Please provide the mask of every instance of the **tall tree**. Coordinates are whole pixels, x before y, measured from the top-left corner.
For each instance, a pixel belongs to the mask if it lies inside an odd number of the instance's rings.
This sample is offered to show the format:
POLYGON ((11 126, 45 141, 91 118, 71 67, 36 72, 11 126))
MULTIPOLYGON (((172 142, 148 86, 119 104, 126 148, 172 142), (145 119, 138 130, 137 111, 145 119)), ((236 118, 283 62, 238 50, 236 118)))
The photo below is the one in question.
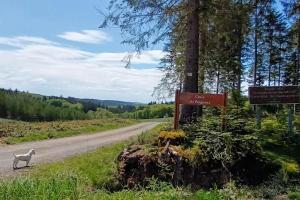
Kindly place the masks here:
MULTIPOLYGON (((185 52, 185 66, 184 71, 183 88, 183 92, 191 92, 198 93, 198 80, 199 58, 199 9, 200 7, 199 0, 188 0, 187 9, 188 7, 187 22, 187 32, 185 52)), ((197 107, 188 105, 184 105, 181 110, 181 114, 180 121, 183 122, 194 120, 193 118, 197 117, 197 107)))
POLYGON ((268 86, 274 85, 275 86, 279 81, 280 83, 281 75, 281 69, 284 61, 283 56, 283 52, 286 47, 286 25, 284 22, 283 16, 277 11, 272 8, 271 7, 267 14, 266 18, 265 29, 266 34, 265 39, 265 50, 267 54, 265 54, 267 58, 268 74, 268 86))
MULTIPOLYGON (((198 86, 199 42, 199 14, 200 0, 188 0, 187 2, 182 0, 157 0, 153 1, 145 0, 111 0, 109 8, 109 13, 105 18, 101 27, 105 27, 111 23, 120 27, 125 37, 124 43, 132 44, 139 53, 150 46, 166 39, 170 38, 172 31, 178 25, 186 27, 185 62, 183 82, 183 92, 198 92, 198 86)), ((184 122, 191 120, 194 116, 196 112, 196 108, 191 106, 182 106, 181 121, 184 122)))
POLYGON ((300 59, 300 1, 298 0, 285 0, 281 1, 284 7, 285 12, 289 19, 292 24, 291 27, 291 36, 293 37, 292 40, 294 42, 295 46, 295 50, 294 54, 296 54, 292 58, 296 59, 294 61, 296 65, 295 74, 295 83, 293 84, 298 85, 299 83, 299 79, 300 59))

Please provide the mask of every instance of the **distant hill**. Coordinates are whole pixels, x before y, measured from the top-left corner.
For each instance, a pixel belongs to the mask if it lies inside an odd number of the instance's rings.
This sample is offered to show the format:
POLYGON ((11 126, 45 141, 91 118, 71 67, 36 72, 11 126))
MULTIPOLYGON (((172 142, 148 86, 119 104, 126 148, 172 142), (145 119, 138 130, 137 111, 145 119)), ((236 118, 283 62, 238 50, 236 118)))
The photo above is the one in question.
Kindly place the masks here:
MULTIPOLYGON (((91 111, 95 111, 99 108, 103 108, 108 110, 114 113, 119 113, 131 111, 135 110, 136 107, 143 106, 144 104, 136 102, 119 101, 115 100, 109 100, 91 99, 85 98, 67 97, 67 98, 60 96, 61 97, 55 96, 46 96, 38 94, 9 89, 9 90, 0 88, 2 95, 9 96, 13 98, 13 96, 18 97, 23 97, 18 99, 26 98, 30 101, 41 104, 45 107, 47 103, 47 105, 58 107, 69 108, 73 108, 84 111, 86 113, 91 110, 91 111)), ((18 106, 17 101, 13 101, 17 104, 14 106, 18 106)), ((5 102, 8 103, 10 102, 5 102)))
POLYGON ((84 103, 91 103, 97 106, 113 107, 122 106, 134 106, 145 105, 142 103, 134 102, 130 102, 114 100, 108 100, 90 99, 85 99, 70 97, 67 98, 67 100, 71 102, 84 103))

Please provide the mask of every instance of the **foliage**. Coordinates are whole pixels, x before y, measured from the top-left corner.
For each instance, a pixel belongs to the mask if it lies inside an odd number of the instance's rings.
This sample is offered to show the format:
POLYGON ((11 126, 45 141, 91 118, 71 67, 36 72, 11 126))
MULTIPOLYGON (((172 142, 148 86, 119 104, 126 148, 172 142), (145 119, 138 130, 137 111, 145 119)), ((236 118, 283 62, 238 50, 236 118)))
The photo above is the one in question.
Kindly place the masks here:
POLYGON ((262 134, 271 134, 269 135, 275 134, 279 134, 286 131, 287 129, 286 125, 284 125, 277 120, 278 119, 272 118, 267 118, 262 121, 262 126, 261 130, 262 134))
POLYGON ((115 118, 116 116, 116 115, 106 109, 101 108, 97 108, 96 111, 88 111, 87 115, 88 115, 90 119, 100 119, 115 118))
POLYGON ((174 105, 168 103, 156 104, 156 102, 151 103, 148 105, 141 105, 137 106, 131 105, 120 105, 113 107, 104 106, 92 103, 87 100, 85 101, 74 100, 74 98, 50 97, 42 96, 23 92, 0 89, 0 117, 4 118, 21 120, 26 121, 46 121, 67 120, 100 119, 115 118, 119 117, 123 118, 140 119, 165 118, 173 116, 174 105))
POLYGON ((187 135, 186 138, 187 143, 181 144, 188 149, 192 148, 192 152, 196 152, 196 156, 191 161, 194 166, 200 166, 206 163, 213 163, 222 166, 231 173, 233 179, 239 182, 251 184, 256 184, 266 179, 270 174, 275 172, 280 167, 275 163, 274 163, 263 154, 263 151, 257 134, 253 128, 253 123, 247 119, 239 119, 239 120, 227 118, 227 126, 225 132, 221 132, 220 119, 213 117, 207 117, 196 123, 186 125, 183 129, 187 135))
POLYGON ((294 119, 294 125, 296 129, 296 130, 300 130, 300 116, 298 115, 296 115, 294 119))
POLYGON ((173 104, 151 104, 153 105, 141 106, 139 107, 135 110, 131 112, 126 112, 119 115, 119 116, 124 118, 143 119, 162 118, 171 117, 173 116, 174 106, 173 104))
POLYGON ((177 21, 177 15, 184 7, 181 2, 176 0, 162 1, 161 0, 157 2, 145 0, 137 1, 129 1, 111 0, 108 9, 108 14, 103 13, 105 17, 103 22, 100 27, 106 27, 110 25, 120 26, 121 30, 125 37, 122 42, 127 44, 134 45, 137 52, 142 52, 140 51, 147 48, 151 45, 154 45, 168 37, 169 32, 177 21))
POLYGON ((82 104, 72 104, 64 100, 58 99, 51 99, 28 93, 8 90, 0 89, 0 117, 7 118, 24 120, 25 121, 42 121, 65 120, 84 119, 88 119, 88 117, 83 111, 82 104))

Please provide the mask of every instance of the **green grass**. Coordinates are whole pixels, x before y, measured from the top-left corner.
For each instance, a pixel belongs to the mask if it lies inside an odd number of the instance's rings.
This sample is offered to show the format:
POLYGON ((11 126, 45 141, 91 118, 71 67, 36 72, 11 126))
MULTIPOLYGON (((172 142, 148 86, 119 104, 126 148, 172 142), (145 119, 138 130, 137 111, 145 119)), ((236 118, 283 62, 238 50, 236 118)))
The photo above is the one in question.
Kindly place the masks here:
POLYGON ((126 119, 101 119, 97 120, 83 120, 65 121, 43 122, 27 122, 7 120, 0 121, 0 143, 13 144, 34 141, 50 139, 59 138, 77 135, 82 134, 87 134, 109 130, 119 128, 137 123, 138 121, 126 119))
POLYGON ((281 176, 282 182, 279 184, 270 183, 274 185, 269 188, 277 188, 275 187, 282 188, 285 184, 285 193, 287 193, 289 199, 298 200, 300 199, 300 178, 299 180, 300 174, 300 137, 295 135, 293 144, 286 144, 279 140, 275 138, 271 135, 272 136, 266 137, 267 136, 262 137, 263 147, 265 155, 282 166, 281 176))
POLYGON ((299 200, 300 198, 300 191, 296 192, 290 192, 288 195, 289 199, 292 200, 299 200))
MULTIPOLYGON (((153 142, 164 125, 162 124, 149 131, 144 133, 133 139, 97 149, 97 150, 69 158, 63 161, 35 166, 30 171, 12 179, 8 177, 0 182, 0 199, 10 200, 49 199, 70 199, 131 200, 141 199, 146 200, 158 199, 163 200, 214 200, 234 200, 238 199, 245 200, 250 200, 255 199, 254 194, 259 193, 258 196, 262 196, 265 190, 269 192, 270 188, 255 188, 239 187, 231 182, 223 189, 218 189, 193 191, 186 187, 175 187, 167 183, 163 183, 152 180, 148 187, 131 190, 126 188, 112 192, 106 190, 115 186, 116 181, 117 167, 116 160, 120 152, 129 145, 135 143, 144 144, 153 142)), ((286 191, 290 199, 299 199, 300 191, 298 185, 291 187, 286 191)), ((278 156, 269 149, 270 155, 278 156)), ((269 184, 262 187, 269 187, 269 184)), ((283 155, 285 151, 280 152, 283 155)))
POLYGON ((8 183, 0 183, 0 199, 6 200, 15 199, 29 200, 36 199, 78 199, 79 195, 79 191, 77 189, 77 181, 76 177, 70 177, 59 176, 46 179, 18 179, 11 181, 8 183))
POLYGON ((263 147, 267 156, 273 160, 277 162, 282 165, 283 169, 290 175, 295 175, 300 174, 300 153, 299 155, 300 149, 300 138, 296 138, 296 143, 294 144, 281 144, 276 140, 268 140, 264 143, 263 147))
POLYGON ((199 192, 195 195, 189 190, 185 188, 177 188, 165 183, 159 183, 152 181, 148 188, 133 190, 124 189, 114 192, 110 192, 105 189, 114 184, 115 180, 115 176, 117 172, 116 159, 121 151, 130 144, 138 142, 143 143, 153 141, 153 136, 158 134, 163 125, 160 125, 152 130, 144 133, 134 139, 108 146, 100 148, 94 151, 66 159, 62 161, 54 163, 35 166, 32 170, 13 179, 5 179, 0 182, 0 199, 15 200, 20 199, 60 199, 79 199, 128 200, 143 199, 148 200, 157 199, 164 200, 171 199, 175 200, 188 199, 199 199, 215 200, 219 197, 217 193, 203 191, 199 192))

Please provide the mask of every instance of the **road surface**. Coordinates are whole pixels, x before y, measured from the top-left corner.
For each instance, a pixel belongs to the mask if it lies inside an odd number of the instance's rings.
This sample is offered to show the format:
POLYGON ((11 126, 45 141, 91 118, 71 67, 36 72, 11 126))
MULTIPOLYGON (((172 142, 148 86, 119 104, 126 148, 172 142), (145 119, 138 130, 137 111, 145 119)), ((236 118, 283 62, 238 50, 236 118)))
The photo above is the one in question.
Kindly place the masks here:
MULTIPOLYGON (((31 142, 13 145, 0 146, 0 174, 4 175, 12 172, 13 153, 17 154, 20 153, 26 153, 29 149, 33 148, 36 150, 36 154, 32 158, 31 164, 42 163, 54 161, 61 160, 67 157, 93 150, 99 147, 121 141, 140 134, 145 131, 153 128, 160 123, 156 122, 145 122, 138 124, 123 128, 102 132, 93 134, 85 135, 81 135, 70 137, 48 140, 35 142, 31 142)), ((25 166, 25 162, 19 162, 18 168, 19 167, 25 166)))

